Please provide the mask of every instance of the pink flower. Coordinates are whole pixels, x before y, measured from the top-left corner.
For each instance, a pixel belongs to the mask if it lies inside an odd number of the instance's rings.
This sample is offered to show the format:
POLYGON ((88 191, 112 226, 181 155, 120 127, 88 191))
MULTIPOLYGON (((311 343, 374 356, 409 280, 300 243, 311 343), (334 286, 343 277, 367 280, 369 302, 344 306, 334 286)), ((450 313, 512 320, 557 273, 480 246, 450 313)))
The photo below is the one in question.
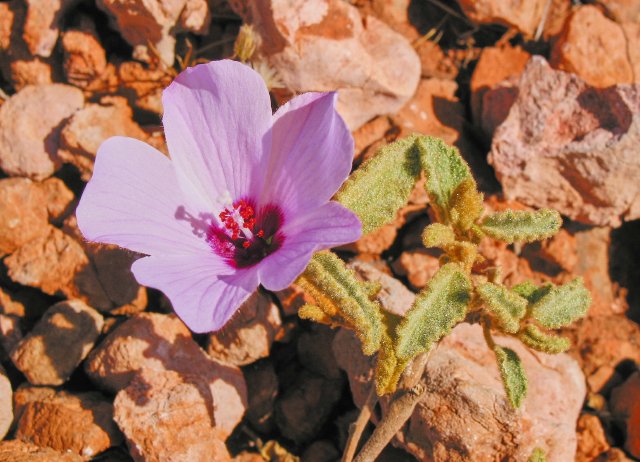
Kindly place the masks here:
POLYGON ((269 94, 260 76, 245 65, 231 61, 220 61, 188 68, 163 92, 164 128, 171 159, 143 142, 123 137, 112 137, 101 145, 96 158, 93 177, 87 185, 77 209, 78 226, 89 241, 113 244, 147 255, 133 263, 132 272, 141 284, 161 290, 169 297, 178 315, 195 333, 220 329, 260 283, 269 290, 281 290, 290 285, 305 268, 314 252, 357 240, 361 233, 361 223, 353 213, 330 199, 347 177, 351 169, 353 141, 349 131, 335 109, 336 93, 308 93, 295 98, 272 114, 269 94))

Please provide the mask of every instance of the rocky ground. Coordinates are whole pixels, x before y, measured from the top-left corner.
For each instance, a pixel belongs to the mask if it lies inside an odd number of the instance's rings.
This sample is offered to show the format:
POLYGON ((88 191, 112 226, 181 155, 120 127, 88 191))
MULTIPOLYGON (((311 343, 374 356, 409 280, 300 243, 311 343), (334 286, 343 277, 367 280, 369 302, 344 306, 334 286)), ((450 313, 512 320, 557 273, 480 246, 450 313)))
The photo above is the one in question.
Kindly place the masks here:
MULTIPOLYGON (((563 282, 582 275, 594 299, 587 318, 565 332, 575 342, 568 354, 550 357, 516 346, 531 379, 528 398, 518 413, 508 407, 496 367, 477 327, 461 324, 432 354, 424 380, 428 392, 381 461, 526 461, 533 447, 545 447, 550 462, 640 460, 640 181, 640 3, 630 0, 532 0, 525 2, 490 0, 263 0, 0 0, 0 433, 1 461, 294 461, 320 462, 337 460, 345 444, 347 428, 365 399, 372 371, 350 334, 301 321, 296 314, 306 296, 294 287, 280 293, 256 292, 227 327, 215 334, 193 336, 175 316, 163 294, 139 286, 128 269, 136 256, 120 249, 83 242, 73 213, 101 141, 116 134, 139 138, 166 152, 160 121, 162 90, 185 65, 231 56, 241 23, 252 24, 261 39, 253 63, 271 78, 274 107, 299 92, 339 90, 339 109, 356 138, 355 166, 373 155, 378 147, 415 131, 440 137, 457 146, 470 164, 491 209, 554 207, 566 217, 562 231, 548 242, 518 246, 485 243, 484 255, 503 267, 507 283, 532 280, 563 282)), ((419 186, 394 222, 340 250, 363 278, 382 282, 381 303, 404 310, 437 269, 437 257, 420 246, 420 232, 429 221, 427 197, 419 186)))

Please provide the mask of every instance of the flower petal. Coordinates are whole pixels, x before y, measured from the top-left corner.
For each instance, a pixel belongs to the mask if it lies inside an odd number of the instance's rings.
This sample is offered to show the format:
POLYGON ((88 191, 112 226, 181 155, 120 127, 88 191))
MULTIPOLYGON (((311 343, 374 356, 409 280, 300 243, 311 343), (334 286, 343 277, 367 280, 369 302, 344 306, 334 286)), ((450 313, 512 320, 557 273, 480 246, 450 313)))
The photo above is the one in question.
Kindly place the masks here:
POLYGON ((260 199, 264 203, 275 203, 282 207, 286 216, 297 215, 301 211, 308 211, 327 202, 334 194, 349 175, 353 158, 353 139, 343 120, 335 108, 337 93, 307 93, 293 99, 279 109, 274 116, 274 123, 272 131, 272 146, 264 189, 260 199))
POLYGON ((132 271, 139 283, 162 291, 170 299, 177 314, 193 332, 202 333, 218 330, 223 327, 241 305, 258 286, 257 271, 253 270, 236 271, 231 268, 220 258, 211 253, 207 255, 191 256, 151 256, 137 260, 132 267, 132 271))
POLYGON ((266 258, 258 265, 260 281, 268 290, 282 290, 289 286, 304 270, 314 252, 352 242, 358 239, 361 234, 361 223, 355 214, 338 203, 333 201, 327 203, 293 222, 285 224, 281 231, 286 236, 283 246, 271 255, 266 258))
POLYGON ((93 175, 83 193, 76 211, 79 228, 87 240, 117 245, 141 253, 184 254, 208 251, 209 247, 204 239, 196 236, 196 222, 180 218, 179 210, 187 210, 197 214, 184 199, 170 160, 156 149, 138 140, 124 137, 112 137, 104 142, 98 150, 93 175))
POLYGON ((271 107, 269 94, 261 77, 246 65, 234 61, 224 60, 195 66, 182 72, 163 93, 164 116, 163 121, 169 151, 176 168, 180 184, 187 189, 195 189, 201 205, 215 211, 215 201, 229 192, 234 200, 245 196, 256 197, 261 189, 264 173, 260 167, 265 158, 263 146, 270 148, 271 107))

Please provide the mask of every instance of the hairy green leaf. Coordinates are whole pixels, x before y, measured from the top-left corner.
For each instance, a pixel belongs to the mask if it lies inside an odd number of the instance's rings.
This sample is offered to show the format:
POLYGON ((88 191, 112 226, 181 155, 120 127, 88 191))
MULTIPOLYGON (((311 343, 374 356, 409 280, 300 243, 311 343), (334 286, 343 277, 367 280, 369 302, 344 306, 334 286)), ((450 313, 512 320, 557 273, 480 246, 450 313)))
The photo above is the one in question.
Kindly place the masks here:
POLYGON ((406 366, 409 361, 398 359, 396 351, 395 332, 399 323, 403 319, 399 316, 382 310, 383 327, 384 326, 380 349, 379 349, 376 363, 375 376, 376 391, 379 397, 386 394, 395 392, 400 377, 406 366))
POLYGON ((457 241, 443 246, 443 249, 446 253, 446 262, 457 262, 464 268, 465 272, 469 273, 478 255, 477 246, 469 242, 463 241, 457 241))
POLYGON ((513 408, 519 408, 527 392, 528 384, 526 374, 519 356, 512 350, 508 348, 495 345, 493 349, 495 354, 503 383, 507 396, 513 408))
POLYGON ((452 223, 451 216, 452 202, 454 193, 463 181, 468 180, 473 181, 469 167, 460 155, 457 149, 448 145, 442 140, 428 136, 422 136, 417 139, 416 144, 420 150, 420 157, 422 168, 425 172, 426 176, 425 188, 428 194, 431 204, 435 211, 439 221, 446 224, 452 223))
POLYGON ((470 298, 471 282, 468 276, 457 263, 448 263, 438 270, 427 286, 416 298, 414 303, 396 330, 398 340, 397 353, 399 358, 409 360, 419 353, 428 351, 439 339, 448 333, 456 324, 464 319, 470 298))
POLYGON ((306 304, 298 309, 298 315, 300 318, 309 320, 334 327, 340 325, 338 320, 336 316, 330 316, 319 306, 311 304, 306 304))
POLYGON ((556 354, 564 352, 570 348, 571 344, 570 340, 564 337, 554 335, 543 332, 540 328, 534 325, 527 325, 522 331, 518 333, 518 338, 527 346, 535 350, 550 354, 556 354))
POLYGON ((440 223, 434 223, 427 226, 422 233, 422 241, 425 247, 429 248, 436 247, 442 247, 455 241, 455 233, 451 227, 440 223))
POLYGON ((487 235, 491 237, 508 243, 519 242, 531 242, 548 238, 558 232, 562 223, 561 217, 557 211, 548 209, 542 209, 534 212, 526 211, 516 211, 510 210, 491 214, 484 218, 480 226, 481 230, 487 235))
MULTIPOLYGON (((371 287, 360 282, 356 277, 354 272, 346 267, 343 261, 331 252, 319 252, 314 255, 304 272, 298 279, 298 284, 313 297, 318 307, 336 324, 345 325, 354 330, 362 344, 363 351, 366 355, 370 355, 379 349, 382 332, 381 309, 378 301, 372 301, 370 297, 371 287)), ((313 316, 323 319, 317 311, 307 307, 303 312, 303 316, 313 316)))
POLYGON ((537 301, 549 292, 553 288, 553 284, 549 283, 545 284, 541 286, 537 286, 529 280, 524 282, 516 285, 511 288, 512 291, 524 298, 531 304, 535 303, 537 301))
POLYGON ((540 448, 535 448, 532 452, 531 456, 529 457, 528 462, 546 462, 546 456, 544 450, 540 448))
POLYGON ((398 210, 405 205, 420 173, 420 154, 415 142, 417 136, 410 136, 383 147, 370 159, 362 164, 349 178, 343 185, 334 198, 343 205, 353 211, 361 219, 364 235, 395 219, 398 210))
POLYGON ((454 226, 462 231, 466 231, 470 229, 482 213, 484 209, 483 198, 483 194, 477 191, 477 186, 475 180, 470 177, 463 180, 454 191, 451 200, 451 220, 454 226))
POLYGON ((477 292, 480 298, 497 323, 498 328, 508 333, 515 333, 519 330, 520 320, 525 315, 527 306, 527 300, 515 293, 510 291, 504 286, 488 282, 477 287, 477 292))
POLYGON ((572 281, 563 285, 550 288, 548 292, 538 300, 531 307, 531 314, 542 326, 549 328, 557 328, 566 326, 585 315, 591 303, 591 297, 589 292, 584 286, 582 278, 577 278, 572 281))

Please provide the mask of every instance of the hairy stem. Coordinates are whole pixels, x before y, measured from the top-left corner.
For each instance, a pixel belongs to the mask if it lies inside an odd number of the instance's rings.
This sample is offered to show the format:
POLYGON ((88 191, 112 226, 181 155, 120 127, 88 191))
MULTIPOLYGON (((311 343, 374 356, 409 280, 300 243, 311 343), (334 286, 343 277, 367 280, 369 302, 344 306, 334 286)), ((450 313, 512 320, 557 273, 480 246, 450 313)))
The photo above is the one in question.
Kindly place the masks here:
POLYGON ((376 393, 375 386, 371 386, 371 389, 369 395, 360 412, 357 419, 349 426, 349 436, 341 462, 351 462, 353 458, 362 434, 368 423, 378 399, 376 393))
POLYGON ((393 437, 402 427, 411 416, 415 407, 425 390, 425 386, 420 381, 425 369, 432 348, 428 353, 419 354, 409 363, 400 380, 398 391, 393 395, 387 412, 378 425, 370 438, 353 462, 369 462, 374 460, 390 442, 393 437))
POLYGON ((425 390, 425 386, 420 382, 410 389, 406 390, 398 390, 389 405, 388 412, 375 430, 371 437, 366 443, 353 462, 369 462, 374 461, 395 435, 402 427, 411 416, 415 407, 425 390))

